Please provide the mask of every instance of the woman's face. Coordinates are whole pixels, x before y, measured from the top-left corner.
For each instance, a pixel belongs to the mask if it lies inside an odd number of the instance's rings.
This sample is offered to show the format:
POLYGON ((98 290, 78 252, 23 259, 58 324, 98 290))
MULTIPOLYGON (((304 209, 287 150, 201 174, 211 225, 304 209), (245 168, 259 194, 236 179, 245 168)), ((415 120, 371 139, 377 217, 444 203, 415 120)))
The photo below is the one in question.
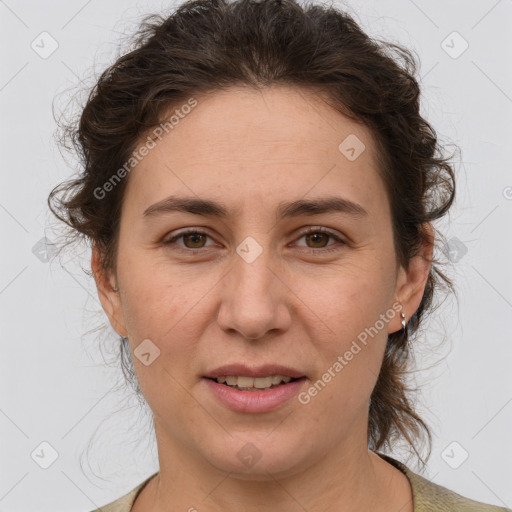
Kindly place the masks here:
MULTIPOLYGON (((368 403, 380 369, 388 334, 400 329, 400 299, 408 319, 419 305, 429 265, 414 259, 407 273, 396 263, 388 198, 378 173, 374 143, 368 129, 339 114, 306 90, 275 86, 259 92, 241 87, 196 97, 197 105, 157 143, 130 173, 122 209, 116 275, 100 276, 96 250, 92 256, 101 300, 115 330, 129 338, 139 384, 153 412, 162 466, 165 449, 177 457, 186 453, 188 460, 201 460, 241 478, 266 478, 266 473, 286 476, 348 451, 367 450, 368 403), (206 376, 287 376, 303 377, 269 390, 243 391, 215 382, 206 376), (117 282, 119 294, 109 287, 117 282), (197 229, 199 236, 185 233, 197 229), (222 369, 226 364, 240 367, 222 369)), ((233 380, 241 386, 268 386, 273 380, 233 380)))

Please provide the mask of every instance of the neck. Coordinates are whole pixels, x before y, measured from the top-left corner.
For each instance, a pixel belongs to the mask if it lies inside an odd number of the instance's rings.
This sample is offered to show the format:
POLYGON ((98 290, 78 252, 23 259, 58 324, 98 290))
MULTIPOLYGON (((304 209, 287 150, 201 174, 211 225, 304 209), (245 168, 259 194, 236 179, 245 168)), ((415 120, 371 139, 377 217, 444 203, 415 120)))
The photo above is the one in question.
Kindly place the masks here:
POLYGON ((164 434, 155 422, 157 436, 160 466, 159 474, 147 484, 133 505, 132 512, 158 512, 168 511, 171 505, 173 510, 218 512, 235 509, 250 512, 258 512, 263 509, 287 512, 302 510, 317 512, 328 510, 341 510, 345 512, 384 511, 396 507, 403 512, 411 510, 412 492, 407 479, 401 472, 367 449, 366 443, 356 443, 351 440, 312 464, 307 464, 283 474, 272 473, 268 471, 251 476, 221 471, 164 434))

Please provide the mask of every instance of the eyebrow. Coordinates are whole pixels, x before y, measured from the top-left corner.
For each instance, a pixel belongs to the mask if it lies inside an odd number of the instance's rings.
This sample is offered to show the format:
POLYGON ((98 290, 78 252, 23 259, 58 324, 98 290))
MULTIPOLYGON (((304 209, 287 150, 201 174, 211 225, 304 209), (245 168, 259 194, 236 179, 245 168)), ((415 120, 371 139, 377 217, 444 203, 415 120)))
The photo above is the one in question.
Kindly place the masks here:
MULTIPOLYGON (((290 202, 280 202, 277 209, 277 215, 278 219, 290 218, 302 215, 316 215, 326 213, 337 212, 360 218, 368 216, 368 212, 360 205, 347 199, 336 196, 328 196, 330 197, 311 199, 302 199, 290 202)), ((222 203, 207 199, 203 199, 195 197, 186 197, 170 196, 148 207, 143 213, 143 218, 153 218, 164 214, 180 212, 189 213, 209 217, 228 218, 230 215, 229 209, 222 203)), ((230 213, 235 217, 239 210, 230 213)))

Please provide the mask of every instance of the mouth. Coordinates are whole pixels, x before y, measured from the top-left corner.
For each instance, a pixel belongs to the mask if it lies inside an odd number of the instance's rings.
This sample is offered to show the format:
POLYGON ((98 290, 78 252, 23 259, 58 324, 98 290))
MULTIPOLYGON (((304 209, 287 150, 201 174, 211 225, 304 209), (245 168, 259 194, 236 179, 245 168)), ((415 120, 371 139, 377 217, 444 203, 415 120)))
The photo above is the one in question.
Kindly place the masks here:
POLYGON ((203 381, 207 384, 206 388, 214 400, 221 405, 235 412, 242 413, 266 413, 281 408, 300 392, 307 380, 306 375, 301 371, 279 365, 270 364, 258 367, 251 367, 241 364, 233 364, 220 367, 203 376, 203 381))
POLYGON ((209 379, 223 385, 236 390, 254 392, 271 390, 306 377, 294 378, 289 376, 279 375, 273 375, 262 377, 256 377, 223 375, 218 377, 209 379))

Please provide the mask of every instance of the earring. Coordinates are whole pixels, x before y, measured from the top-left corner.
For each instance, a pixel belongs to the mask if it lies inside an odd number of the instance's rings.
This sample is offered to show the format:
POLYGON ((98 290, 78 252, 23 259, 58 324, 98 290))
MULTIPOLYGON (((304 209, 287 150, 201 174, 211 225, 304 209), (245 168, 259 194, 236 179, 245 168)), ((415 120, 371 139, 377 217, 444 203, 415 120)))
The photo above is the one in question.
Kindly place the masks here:
POLYGON ((401 319, 401 323, 403 331, 404 329, 405 331, 407 323, 406 321, 406 317, 404 313, 402 312, 400 313, 401 319))
POLYGON ((120 291, 119 290, 117 286, 117 285, 114 287, 112 287, 112 290, 116 292, 120 291))

